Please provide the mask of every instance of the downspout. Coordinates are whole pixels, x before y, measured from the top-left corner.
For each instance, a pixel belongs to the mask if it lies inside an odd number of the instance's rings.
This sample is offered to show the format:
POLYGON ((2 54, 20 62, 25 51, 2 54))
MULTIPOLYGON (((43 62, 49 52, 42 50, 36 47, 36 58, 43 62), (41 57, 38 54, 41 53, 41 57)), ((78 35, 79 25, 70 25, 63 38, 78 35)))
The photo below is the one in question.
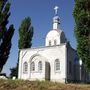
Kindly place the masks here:
POLYGON ((68 53, 68 49, 67 44, 66 42, 65 53, 65 59, 66 60, 65 63, 66 61, 65 66, 66 71, 65 69, 65 76, 66 74, 65 78, 65 82, 67 85, 67 68, 68 70, 67 64, 68 56, 67 58, 68 53))

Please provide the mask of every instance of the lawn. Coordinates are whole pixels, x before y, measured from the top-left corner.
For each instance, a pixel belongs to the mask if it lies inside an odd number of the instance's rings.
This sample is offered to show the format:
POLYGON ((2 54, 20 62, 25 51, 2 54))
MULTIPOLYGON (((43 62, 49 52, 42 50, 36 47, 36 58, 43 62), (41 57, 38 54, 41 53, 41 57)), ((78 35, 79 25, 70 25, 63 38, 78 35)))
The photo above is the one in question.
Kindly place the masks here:
POLYGON ((4 80, 0 79, 0 90, 90 90, 90 84, 85 85, 87 84, 63 84, 54 82, 44 81, 31 81, 17 80, 9 80, 11 79, 7 80, 4 80))

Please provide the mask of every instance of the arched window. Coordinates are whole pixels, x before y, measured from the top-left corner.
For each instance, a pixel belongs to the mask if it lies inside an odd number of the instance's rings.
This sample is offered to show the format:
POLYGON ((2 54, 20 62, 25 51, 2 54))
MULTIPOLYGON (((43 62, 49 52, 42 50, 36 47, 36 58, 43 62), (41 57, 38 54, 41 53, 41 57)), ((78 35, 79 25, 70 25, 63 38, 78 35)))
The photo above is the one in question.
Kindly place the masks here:
POLYGON ((55 62, 55 71, 59 71, 60 69, 60 63, 59 59, 56 59, 55 62))
POLYGON ((28 63, 26 62, 24 62, 23 67, 23 72, 26 73, 27 73, 28 69, 28 63))
POLYGON ((40 60, 38 63, 38 70, 41 71, 42 69, 42 62, 40 60))
POLYGON ((31 71, 35 71, 35 63, 33 61, 31 64, 31 71))
POLYGON ((57 43, 55 39, 54 41, 54 45, 58 44, 57 43))
POLYGON ((51 46, 51 41, 49 41, 49 46, 51 46))

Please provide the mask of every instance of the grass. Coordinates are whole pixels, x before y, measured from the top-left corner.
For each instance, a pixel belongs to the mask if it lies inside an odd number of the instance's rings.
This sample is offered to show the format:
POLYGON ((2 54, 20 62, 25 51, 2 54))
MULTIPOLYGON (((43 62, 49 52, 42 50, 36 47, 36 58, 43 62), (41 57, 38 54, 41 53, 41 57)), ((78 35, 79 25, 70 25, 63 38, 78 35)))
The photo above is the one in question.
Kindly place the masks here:
POLYGON ((4 80, 0 79, 0 90, 90 90, 90 84, 86 85, 87 84, 63 84, 54 82, 44 81, 31 81, 17 80, 9 80, 11 79, 7 80, 4 80))

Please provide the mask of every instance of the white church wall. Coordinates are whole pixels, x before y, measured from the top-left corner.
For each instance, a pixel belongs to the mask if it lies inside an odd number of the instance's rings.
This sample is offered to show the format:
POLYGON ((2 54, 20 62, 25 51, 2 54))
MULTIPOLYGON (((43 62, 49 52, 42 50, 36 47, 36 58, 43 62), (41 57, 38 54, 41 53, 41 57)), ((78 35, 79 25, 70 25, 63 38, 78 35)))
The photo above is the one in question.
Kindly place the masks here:
POLYGON ((65 49, 67 47, 63 46, 62 47, 58 47, 56 51, 55 53, 54 51, 54 55, 52 55, 53 57, 55 54, 55 58, 54 56, 52 60, 51 63, 51 68, 52 66, 51 71, 51 81, 57 81, 64 82, 66 77, 65 72, 66 72, 65 69, 66 71, 65 64, 66 64, 65 60, 66 62, 65 49), (59 59, 60 63, 60 70, 59 71, 55 71, 55 60, 58 59, 59 59))
POLYGON ((51 46, 55 45, 55 44, 54 45, 54 41, 55 39, 57 44, 56 45, 59 45, 60 45, 60 33, 58 31, 54 30, 53 30, 49 32, 46 37, 45 46, 50 46, 49 43, 50 40, 51 42, 51 46))
MULTIPOLYGON (((31 71, 30 76, 30 80, 45 80, 45 63, 43 63, 43 66, 42 71, 38 72, 40 71, 31 71)), ((37 66, 36 64, 36 68, 39 68, 37 66)))
POLYGON ((61 79, 65 80, 66 75, 65 75, 65 59, 67 58, 65 57, 65 48, 66 48, 65 45, 61 45, 61 46, 49 47, 49 48, 45 49, 45 52, 40 52, 40 54, 42 54, 44 57, 47 57, 48 62, 50 62, 51 73, 50 74, 51 76, 50 77, 52 81, 57 81, 57 80, 60 80, 61 81, 61 79), (58 72, 55 71, 55 60, 58 59, 60 60, 60 71, 58 72), (45 53, 46 52, 46 53, 45 53))
POLYGON ((20 66, 21 69, 21 73, 19 70, 20 76, 19 78, 21 79, 25 79, 25 80, 29 79, 30 73, 30 61, 29 52, 26 50, 22 51, 21 49, 20 54, 20 58, 21 56, 20 61, 22 63, 18 63, 22 65, 20 65, 21 67, 20 66), (27 73, 24 73, 23 69, 24 67, 23 66, 24 62, 27 62, 28 64, 28 68, 27 71, 28 69, 27 73))
POLYGON ((50 46, 49 43, 51 40, 51 46, 55 45, 55 42, 54 42, 56 39, 56 45, 60 45, 61 43, 65 43, 66 41, 66 39, 63 31, 61 30, 52 30, 47 34, 45 42, 45 46, 50 46))
MULTIPOLYGON (((38 48, 21 50, 20 54, 20 61, 19 68, 20 68, 19 71, 19 79, 30 79, 28 80, 32 79, 33 79, 33 80, 37 78, 38 80, 38 78, 41 79, 45 79, 45 66, 44 68, 45 64, 44 61, 51 63, 50 64, 50 79, 53 81, 57 80, 61 80, 65 79, 65 75, 66 77, 65 72, 65 62, 66 58, 65 53, 66 44, 63 44, 59 46, 46 47, 44 48, 38 48), (30 58, 35 55, 39 55, 43 57, 42 60, 44 64, 42 65, 44 65, 43 68, 44 66, 43 71, 42 73, 37 72, 35 73, 31 73, 30 70, 30 58), (25 61, 29 62, 28 63, 28 74, 23 74, 23 70, 21 70, 22 68, 22 66, 25 61), (55 72, 55 60, 58 59, 60 60, 60 72, 55 72), (21 54, 22 53, 23 51, 23 54, 21 54)), ((38 67, 36 63, 36 68, 37 66, 36 71, 38 67)))
POLYGON ((30 74, 30 80, 45 80, 45 65, 46 61, 45 63, 45 58, 41 57, 43 56, 37 56, 37 55, 32 59, 31 63, 33 61, 35 62, 35 71, 31 71, 30 74), (42 70, 39 70, 38 65, 39 61, 43 62, 42 63, 42 70), (33 60, 33 59, 34 59, 35 60, 33 60))

